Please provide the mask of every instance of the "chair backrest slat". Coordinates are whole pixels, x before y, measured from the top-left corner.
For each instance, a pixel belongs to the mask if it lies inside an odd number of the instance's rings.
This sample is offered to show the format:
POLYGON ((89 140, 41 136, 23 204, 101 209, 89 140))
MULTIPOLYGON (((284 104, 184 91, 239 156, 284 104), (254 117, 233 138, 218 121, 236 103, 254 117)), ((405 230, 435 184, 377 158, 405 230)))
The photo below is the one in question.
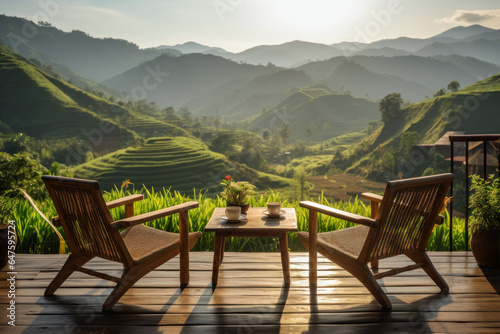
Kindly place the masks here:
POLYGON ((119 232, 111 228, 112 218, 102 196, 99 185, 97 181, 83 180, 49 176, 43 176, 42 178, 51 196, 59 216, 62 225, 68 240, 69 247, 72 253, 77 254, 85 254, 99 257, 113 261, 126 263, 129 256, 119 232))
POLYGON ((418 250, 424 250, 426 246, 441 207, 453 178, 453 174, 443 174, 439 175, 410 179, 393 181, 388 183, 381 205, 376 218, 379 222, 378 228, 371 230, 360 256, 362 261, 371 261, 375 259, 381 259, 418 250))

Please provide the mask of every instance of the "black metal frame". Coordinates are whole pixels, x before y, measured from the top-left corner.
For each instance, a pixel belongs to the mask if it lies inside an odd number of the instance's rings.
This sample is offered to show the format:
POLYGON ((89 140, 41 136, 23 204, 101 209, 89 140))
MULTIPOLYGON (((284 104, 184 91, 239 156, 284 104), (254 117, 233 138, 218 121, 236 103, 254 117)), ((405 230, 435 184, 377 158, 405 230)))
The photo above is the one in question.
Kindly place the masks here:
MULTIPOLYGON (((465 186, 466 205, 465 212, 465 242, 466 250, 468 249, 469 235, 468 231, 469 213, 469 177, 468 173, 469 167, 469 142, 483 142, 483 178, 488 179, 487 170, 487 142, 496 141, 500 141, 500 135, 495 134, 483 135, 449 135, 450 145, 450 170, 453 174, 454 154, 454 142, 465 142, 465 177, 466 175, 465 186)), ((450 205, 450 231, 449 235, 450 243, 450 251, 453 251, 453 197, 451 198, 450 205)), ((453 182, 450 187, 450 194, 453 195, 453 182)), ((500 155, 499 157, 499 170, 500 168, 500 155)))

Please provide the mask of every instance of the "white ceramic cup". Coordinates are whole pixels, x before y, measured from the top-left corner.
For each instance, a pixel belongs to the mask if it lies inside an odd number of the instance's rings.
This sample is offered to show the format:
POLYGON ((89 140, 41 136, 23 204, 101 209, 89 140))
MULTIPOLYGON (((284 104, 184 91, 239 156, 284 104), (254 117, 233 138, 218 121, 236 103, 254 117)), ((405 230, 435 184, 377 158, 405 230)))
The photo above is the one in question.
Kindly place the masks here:
POLYGON ((277 202, 271 202, 267 203, 267 210, 269 215, 272 216, 276 216, 280 215, 281 207, 281 203, 277 202))
POLYGON ((238 220, 241 214, 241 207, 237 206, 230 206, 226 208, 225 213, 229 221, 230 220, 238 220))

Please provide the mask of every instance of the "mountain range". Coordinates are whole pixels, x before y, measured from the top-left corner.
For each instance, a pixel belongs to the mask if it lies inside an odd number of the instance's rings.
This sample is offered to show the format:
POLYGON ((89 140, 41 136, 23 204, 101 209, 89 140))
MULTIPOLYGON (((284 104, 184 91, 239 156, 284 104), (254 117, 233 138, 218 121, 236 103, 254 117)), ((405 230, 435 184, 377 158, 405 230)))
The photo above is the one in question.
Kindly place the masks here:
POLYGON ((417 39, 404 37, 367 43, 345 42, 329 45, 299 41, 294 41, 278 45, 260 45, 238 53, 232 53, 220 48, 203 45, 193 42, 147 49, 141 49, 131 42, 109 38, 94 38, 81 31, 64 32, 45 23, 38 25, 25 19, 0 15, 0 39, 6 45, 28 58, 51 67, 64 79, 80 87, 97 87, 97 83, 107 86, 109 91, 121 98, 154 100, 161 108, 184 106, 198 116, 219 115, 229 121, 243 120, 275 107, 284 99, 298 90, 320 84, 340 92, 347 92, 360 97, 377 100, 392 92, 400 92, 406 101, 421 101, 452 81, 458 81, 462 87, 500 72, 500 31, 477 25, 453 28, 431 38, 417 39), (27 38, 24 33, 27 27, 36 32, 27 38), (292 66, 300 72, 285 71, 292 66))
MULTIPOLYGON (((176 178, 191 156, 198 164, 193 176, 180 183, 199 186, 207 176, 218 174, 228 163, 223 156, 215 154, 185 129, 167 123, 159 110, 144 115, 127 109, 127 100, 143 100, 147 103, 154 102, 161 108, 172 107, 188 111, 201 122, 208 116, 228 123, 223 126, 256 130, 255 138, 260 138, 267 129, 274 135, 284 123, 292 130, 288 141, 311 140, 322 146, 325 141, 340 135, 365 130, 369 123, 381 119, 378 100, 393 92, 401 93, 405 102, 415 102, 404 106, 404 118, 394 126, 385 124, 372 132, 345 155, 352 163, 351 170, 361 173, 367 169, 366 161, 380 161, 379 153, 398 145, 402 133, 412 131, 420 133, 424 142, 433 142, 447 130, 459 130, 479 133, 496 132, 500 121, 497 110, 500 99, 500 31, 478 26, 458 27, 427 39, 402 38, 378 41, 368 44, 347 42, 330 45, 295 41, 279 45, 254 47, 237 54, 191 42, 180 45, 144 49, 124 40, 94 38, 81 31, 64 32, 45 23, 36 25, 28 20, 0 15, 0 121, 2 129, 24 133, 37 139, 78 138, 94 145, 94 151, 105 156, 79 167, 78 175, 87 177, 104 176, 111 187, 131 173, 144 174, 142 163, 150 164, 147 175, 152 181, 165 173, 175 154, 179 152, 170 175, 176 178), (105 85, 114 96, 112 100, 89 93, 89 88, 105 85), (458 81, 462 89, 433 97, 437 90, 448 85, 452 81, 458 81), (22 31, 30 26, 36 32, 27 37, 22 31), (152 136, 165 138, 145 142, 152 136), (124 148, 136 144, 136 149, 124 148)), ((245 166, 244 170, 263 182, 272 176, 259 174, 245 166)), ((287 180, 275 180, 281 184, 288 184, 287 180)))
POLYGON ((54 62, 67 67, 90 79, 98 82, 127 70, 145 61, 153 59, 164 53, 181 54, 176 50, 141 49, 136 45, 124 40, 108 38, 95 38, 82 31, 76 30, 65 32, 49 25, 38 25, 26 19, 0 15, 0 40, 7 46, 27 58, 32 58, 31 50, 35 49, 39 55, 49 58, 54 62))
POLYGON ((266 64, 270 62, 278 66, 289 67, 295 67, 311 61, 324 60, 334 57, 341 56, 349 57, 357 55, 373 55, 390 57, 397 55, 407 55, 411 54, 425 56, 458 54, 466 57, 471 56, 483 61, 490 62, 500 65, 500 60, 497 55, 500 48, 500 31, 478 25, 473 25, 466 27, 455 27, 435 36, 423 39, 403 37, 377 41, 370 43, 348 42, 337 43, 329 45, 296 40, 278 45, 262 45, 251 48, 238 53, 232 53, 225 50, 190 42, 180 45, 157 47, 161 49, 174 49, 184 53, 210 53, 237 61, 242 61, 253 64, 266 64))

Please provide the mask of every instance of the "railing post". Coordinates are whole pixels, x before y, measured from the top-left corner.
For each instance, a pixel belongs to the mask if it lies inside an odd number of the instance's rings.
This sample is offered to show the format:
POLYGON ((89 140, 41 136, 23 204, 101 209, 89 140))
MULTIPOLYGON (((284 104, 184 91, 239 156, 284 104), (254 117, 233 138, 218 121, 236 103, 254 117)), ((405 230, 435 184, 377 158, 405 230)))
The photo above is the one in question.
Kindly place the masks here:
POLYGON ((483 176, 484 180, 487 180, 488 177, 487 172, 487 140, 483 141, 483 176))
POLYGON ((467 252, 468 248, 468 230, 469 208, 468 202, 469 196, 469 145, 469 141, 466 141, 465 144, 465 197, 467 201, 465 212, 465 249, 467 252))
MULTIPOLYGON (((483 142, 483 177, 486 181, 488 178, 488 143, 500 140, 500 134, 488 134, 484 135, 449 135, 450 145, 450 169, 451 173, 454 173, 454 142, 465 142, 465 195, 466 199, 465 216, 465 229, 464 233, 466 250, 468 250, 469 244, 469 233, 468 229, 469 217, 469 197, 470 193, 469 176, 469 143, 471 142, 483 142)), ((450 187, 451 196, 450 205, 450 251, 453 250, 453 204, 454 188, 452 183, 450 187)), ((499 172, 500 170, 500 151, 499 149, 498 156, 499 172)), ((479 166, 479 161, 475 161, 475 166, 479 166)), ((476 169, 475 173, 480 174, 476 169)), ((480 148, 480 143, 476 147, 480 148)), ((500 173, 497 173, 498 177, 500 177, 500 173)))
MULTIPOLYGON (((450 187, 451 200, 450 201, 450 209, 449 213, 450 217, 449 222, 449 245, 450 251, 453 251, 453 198, 453 182, 452 180, 450 187)), ((453 175, 454 171, 454 143, 450 135, 450 146, 451 150, 450 155, 450 170, 453 175)))

